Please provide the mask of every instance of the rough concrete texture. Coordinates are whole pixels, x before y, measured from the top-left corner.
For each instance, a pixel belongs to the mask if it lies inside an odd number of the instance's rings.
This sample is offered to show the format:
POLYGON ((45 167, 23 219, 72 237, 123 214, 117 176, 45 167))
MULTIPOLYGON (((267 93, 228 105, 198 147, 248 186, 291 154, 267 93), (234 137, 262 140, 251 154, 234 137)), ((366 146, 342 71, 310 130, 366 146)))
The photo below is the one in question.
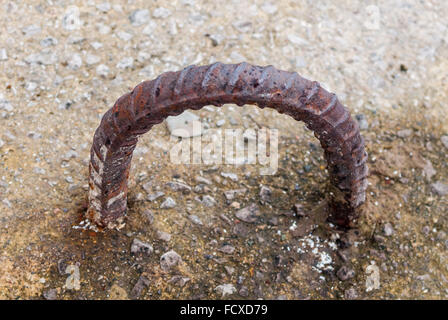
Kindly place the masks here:
POLYGON ((349 299, 448 298, 447 228, 448 224, 447 171, 448 37, 448 5, 442 1, 367 1, 363 5, 350 1, 207 1, 189 0, 166 2, 128 1, 25 1, 0 3, 0 203, 0 298, 11 299, 165 299, 178 298, 349 299), (170 162, 169 151, 173 141, 164 122, 142 137, 134 156, 130 179, 128 220, 121 232, 95 233, 78 227, 86 207, 88 158, 91 141, 102 114, 122 95, 142 80, 151 79, 164 71, 177 70, 191 64, 207 64, 217 61, 236 63, 244 60, 257 65, 273 64, 279 69, 296 71, 306 78, 316 80, 339 97, 358 120, 367 143, 371 171, 367 202, 358 229, 345 234, 326 222, 325 197, 327 190, 327 174, 321 148, 312 134, 297 122, 272 110, 227 105, 222 108, 207 107, 193 113, 199 116, 205 128, 279 128, 279 169, 275 175, 260 176, 256 165, 177 165, 170 162), (250 223, 237 219, 237 211, 255 205, 259 207, 250 223), (134 238, 154 249, 131 253, 134 238), (175 180, 187 186, 181 190, 170 187, 175 180), (171 258, 161 264, 161 257, 170 251, 171 258))

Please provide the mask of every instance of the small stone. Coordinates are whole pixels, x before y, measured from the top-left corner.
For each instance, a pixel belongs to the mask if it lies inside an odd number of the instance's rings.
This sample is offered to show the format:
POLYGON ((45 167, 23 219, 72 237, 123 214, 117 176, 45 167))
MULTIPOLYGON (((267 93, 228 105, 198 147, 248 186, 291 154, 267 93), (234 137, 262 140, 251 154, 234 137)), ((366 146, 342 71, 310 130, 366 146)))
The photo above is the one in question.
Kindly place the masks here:
POLYGON ((166 186, 170 187, 173 191, 180 191, 185 194, 187 194, 191 192, 191 187, 184 183, 183 183, 176 181, 171 181, 166 184, 166 186))
POLYGON ((368 123, 364 114, 357 114, 355 117, 358 122, 360 130, 367 130, 369 127, 369 123, 368 123))
POLYGON ((169 242, 171 238, 171 234, 169 234, 169 233, 158 230, 157 233, 157 238, 160 240, 167 242, 169 242))
POLYGON ((217 286, 215 289, 218 293, 222 295, 222 297, 229 295, 231 295, 237 291, 233 284, 224 284, 217 286))
POLYGON ((133 68, 133 64, 134 60, 132 57, 126 57, 122 59, 117 63, 116 67, 120 69, 131 69, 133 68))
POLYGON ((154 201, 159 198, 165 195, 165 193, 160 191, 156 192, 152 194, 150 194, 147 196, 147 200, 152 202, 153 201, 154 201))
POLYGON ((201 176, 196 176, 195 179, 198 183, 203 183, 209 185, 213 184, 212 183, 210 180, 205 178, 201 176))
POLYGON ((299 46, 305 46, 309 44, 310 43, 306 40, 296 35, 292 34, 288 34, 287 37, 288 40, 293 44, 299 46))
POLYGON ((153 12, 152 16, 155 18, 159 18, 163 19, 169 17, 171 15, 171 11, 170 10, 163 7, 157 7, 153 12))
POLYGON ((33 25, 29 25, 23 28, 22 31, 23 32, 25 36, 29 37, 37 35, 41 32, 41 28, 40 26, 36 24, 31 24, 33 25))
POLYGON ((170 250, 161 256, 160 261, 160 263, 162 270, 167 271, 174 267, 178 265, 182 260, 179 254, 177 254, 174 250, 170 250))
POLYGON ((242 286, 239 291, 239 295, 243 297, 247 297, 249 295, 249 291, 247 287, 246 286, 242 286))
POLYGON ((133 11, 129 17, 129 19, 132 25, 134 26, 138 26, 142 25, 146 23, 150 20, 149 11, 150 10, 144 9, 139 9, 141 10, 137 10, 133 11))
POLYGON ((53 52, 48 50, 49 49, 45 49, 39 53, 34 53, 29 55, 25 58, 25 62, 31 64, 36 63, 34 64, 49 65, 55 64, 58 60, 58 56, 53 52))
POLYGON ((219 251, 227 254, 231 254, 235 251, 235 247, 234 247, 230 245, 225 245, 218 249, 219 251))
POLYGON ((73 53, 68 61, 68 65, 70 69, 75 70, 79 69, 82 65, 82 59, 80 55, 76 53, 74 55, 73 53))
POLYGON ((237 189, 225 191, 224 194, 227 200, 232 201, 230 200, 234 200, 237 195, 241 195, 246 193, 247 189, 245 188, 241 188, 243 189, 237 189))
POLYGON ((149 223, 150 224, 152 224, 154 220, 154 215, 152 211, 147 209, 145 210, 144 210, 143 214, 149 223))
POLYGON ((170 197, 167 197, 165 200, 160 206, 161 209, 167 209, 174 208, 176 206, 176 202, 170 197))
POLYGON ((247 237, 247 235, 249 231, 247 227, 243 224, 241 223, 239 223, 234 226, 232 231, 234 234, 243 238, 247 237))
POLYGON ((0 61, 4 61, 8 60, 8 56, 5 48, 1 48, 3 49, 0 49, 0 61))
POLYGON ((47 300, 56 300, 57 298, 57 290, 53 288, 54 289, 49 289, 43 292, 43 297, 47 300))
POLYGON ((225 178, 227 178, 231 179, 231 180, 236 182, 238 181, 238 177, 237 174, 233 173, 230 173, 222 172, 221 175, 222 176, 225 178))
POLYGON ((404 129, 399 131, 398 130, 397 135, 401 138, 405 138, 411 136, 411 135, 413 131, 410 129, 404 129))
POLYGON ((167 117, 166 122, 169 131, 171 135, 179 137, 186 138, 198 136, 202 135, 202 126, 198 116, 188 111, 186 111, 181 114, 177 116, 171 116, 167 117))
POLYGON ((225 123, 225 119, 220 119, 222 120, 219 120, 216 122, 216 126, 219 127, 223 126, 225 123))
POLYGON ((430 181, 432 177, 436 174, 436 170, 434 169, 432 164, 430 160, 425 160, 425 164, 423 168, 423 175, 426 177, 427 181, 430 181))
POLYGON ((116 283, 114 283, 110 289, 109 292, 109 300, 126 300, 128 299, 128 295, 125 289, 121 287, 116 283))
POLYGON ((215 206, 216 202, 216 200, 212 197, 208 195, 204 195, 200 201, 205 207, 211 207, 215 206))
POLYGON ((107 77, 109 73, 110 70, 109 67, 103 64, 101 64, 96 67, 96 74, 99 76, 103 77, 107 77))
POLYGON ((199 225, 203 225, 202 221, 200 219, 197 215, 189 215, 189 220, 195 224, 199 225))
POLYGON ((182 275, 175 275, 177 276, 173 276, 168 282, 169 283, 174 284, 180 287, 184 287, 186 283, 190 281, 190 278, 181 276, 182 275))
POLYGON ((389 236, 393 235, 394 231, 394 230, 391 224, 390 223, 386 223, 384 226, 383 230, 385 235, 385 236, 389 236))
POLYGON ((134 36, 130 33, 123 31, 119 31, 116 33, 117 37, 126 42, 131 40, 133 37, 134 36))
POLYGON ((261 199, 261 203, 263 204, 271 201, 271 198, 272 192, 270 188, 266 186, 262 186, 259 194, 261 199))
POLYGON ((444 196, 448 194, 448 184, 446 184, 440 181, 434 182, 436 183, 431 184, 432 189, 436 194, 440 196, 444 196))
POLYGON ((352 300, 352 299, 356 299, 358 298, 358 294, 356 290, 357 289, 351 288, 346 290, 345 289, 344 295, 345 299, 352 300))
POLYGON ((211 34, 209 37, 212 42, 213 47, 214 46, 217 46, 221 44, 224 41, 225 37, 223 35, 219 34, 211 34))
POLYGON ((341 281, 345 281, 350 279, 354 277, 355 276, 355 272, 353 269, 346 266, 342 266, 337 272, 337 276, 341 281))
POLYGON ((0 147, 1 149, 4 145, 5 144, 3 140, 0 139, 0 147))
POLYGON ((78 29, 81 25, 79 8, 75 6, 70 6, 66 11, 64 16, 62 18, 62 27, 68 31, 72 31, 78 29))
POLYGON ((441 140, 442 143, 445 147, 446 148, 448 149, 448 135, 443 135, 445 136, 442 136, 440 140, 441 140))
POLYGON ((101 61, 100 57, 97 56, 92 54, 87 54, 86 57, 86 63, 88 66, 96 64, 101 61))
POLYGON ((139 299, 142 294, 144 289, 148 287, 150 284, 150 280, 145 276, 141 275, 134 286, 130 293, 130 297, 133 299, 139 299))
POLYGON ((257 205, 256 204, 252 204, 236 212, 236 217, 241 220, 248 223, 253 223, 257 221, 259 213, 260 213, 257 205))
POLYGON ((152 246, 150 244, 143 242, 140 240, 135 238, 131 246, 131 253, 135 254, 142 253, 146 255, 150 255, 154 250, 152 246))
POLYGON ((224 268, 226 271, 230 276, 235 272, 235 268, 228 266, 224 266, 224 268))
POLYGON ((271 15, 277 12, 278 8, 275 4, 270 3, 266 3, 262 5, 261 8, 264 12, 270 15, 271 15))
POLYGON ((97 3, 96 8, 99 10, 104 13, 107 13, 111 8, 111 6, 109 2, 105 2, 103 3, 98 4, 97 3))

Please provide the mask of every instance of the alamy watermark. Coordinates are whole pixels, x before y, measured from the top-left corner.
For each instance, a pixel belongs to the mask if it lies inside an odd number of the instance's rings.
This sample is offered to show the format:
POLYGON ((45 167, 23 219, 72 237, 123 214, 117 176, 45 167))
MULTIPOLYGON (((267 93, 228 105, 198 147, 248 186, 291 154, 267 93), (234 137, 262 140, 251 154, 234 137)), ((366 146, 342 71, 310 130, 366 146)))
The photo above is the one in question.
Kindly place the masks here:
POLYGON ((177 129, 172 132, 171 141, 174 145, 170 149, 170 161, 175 164, 194 164, 217 165, 225 164, 230 165, 258 165, 260 175, 271 175, 275 174, 278 168, 278 130, 270 128, 226 129, 208 129, 205 134, 202 129, 202 124, 198 121, 193 121, 190 127, 186 128, 177 129))

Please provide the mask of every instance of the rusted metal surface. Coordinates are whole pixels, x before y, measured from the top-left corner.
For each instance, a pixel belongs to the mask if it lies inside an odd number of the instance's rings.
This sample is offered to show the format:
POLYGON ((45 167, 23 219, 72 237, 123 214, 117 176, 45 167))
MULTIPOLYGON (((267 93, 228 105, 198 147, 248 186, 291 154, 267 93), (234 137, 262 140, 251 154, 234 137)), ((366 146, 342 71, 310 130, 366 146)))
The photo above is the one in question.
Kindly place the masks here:
POLYGON ((233 103, 238 105, 253 104, 261 108, 269 107, 304 122, 320 141, 325 152, 331 183, 334 189, 330 196, 330 218, 339 225, 347 227, 357 219, 359 212, 359 207, 365 200, 368 170, 366 163, 367 155, 357 122, 352 119, 348 110, 340 103, 335 95, 321 88, 318 82, 306 80, 296 73, 277 70, 274 66, 261 67, 243 63, 230 65, 218 63, 207 66, 189 66, 181 71, 164 73, 154 80, 142 82, 130 92, 120 97, 112 108, 105 113, 94 135, 89 170, 89 207, 86 218, 103 228, 119 228, 123 223, 127 207, 127 183, 133 151, 140 136, 169 116, 175 116, 188 109, 199 109, 206 105, 220 106, 226 103, 233 103))

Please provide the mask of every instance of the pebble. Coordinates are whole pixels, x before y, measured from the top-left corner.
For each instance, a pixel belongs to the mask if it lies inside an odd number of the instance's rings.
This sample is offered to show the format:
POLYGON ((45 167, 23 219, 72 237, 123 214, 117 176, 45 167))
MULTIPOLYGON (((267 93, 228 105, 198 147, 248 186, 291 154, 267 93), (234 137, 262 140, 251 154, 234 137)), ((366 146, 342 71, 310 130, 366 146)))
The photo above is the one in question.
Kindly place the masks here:
POLYGON ((227 254, 231 254, 235 251, 235 247, 234 247, 230 245, 225 245, 218 249, 219 251, 227 254))
POLYGON ((158 239, 163 241, 168 242, 171 240, 171 234, 169 234, 169 233, 158 230, 156 235, 158 239))
POLYGON ((440 140, 441 140, 442 143, 445 147, 446 148, 448 149, 448 135, 443 135, 445 136, 442 136, 440 140))
POLYGON ((1 93, 0 95, 0 110, 4 110, 8 112, 10 112, 14 110, 13 106, 11 104, 8 100, 4 99, 3 95, 1 93))
POLYGON ((58 44, 58 40, 56 38, 52 37, 47 37, 40 41, 40 45, 44 47, 48 47, 57 45, 58 44))
POLYGON ((224 268, 226 271, 230 276, 235 272, 235 268, 233 267, 228 266, 224 266, 224 268))
POLYGON ((222 172, 221 175, 222 177, 231 179, 231 180, 236 182, 238 181, 238 177, 237 174, 233 173, 222 172))
POLYGON ((104 13, 107 13, 111 8, 111 4, 109 2, 105 2, 103 3, 98 4, 97 3, 96 8, 99 10, 104 13))
POLYGON ((0 61, 4 61, 8 60, 8 57, 7 52, 5 48, 1 48, 3 49, 0 49, 0 61))
POLYGON ((150 20, 149 10, 145 9, 139 9, 141 10, 136 10, 131 13, 129 17, 129 19, 132 25, 134 26, 138 26, 142 25, 146 23, 150 20))
POLYGON ((164 19, 170 16, 171 15, 171 11, 169 9, 162 7, 157 7, 153 12, 152 16, 155 18, 159 18, 164 19))
POLYGON ((160 191, 156 192, 152 194, 150 194, 147 196, 147 200, 152 202, 153 201, 154 201, 159 198, 165 195, 165 193, 160 191))
POLYGON ((188 277, 184 277, 180 275, 175 275, 177 276, 173 276, 167 283, 174 284, 180 287, 184 287, 186 283, 190 281, 191 279, 188 277))
POLYGON ((191 192, 191 187, 188 185, 184 183, 176 181, 171 181, 167 183, 166 182, 166 186, 170 187, 172 190, 177 192, 180 191, 185 194, 187 194, 191 192))
POLYGON ((22 27, 22 32, 28 37, 34 36, 40 34, 41 30, 41 28, 40 26, 36 24, 31 24, 33 25, 29 25, 23 28, 22 27))
POLYGON ((260 213, 257 205, 256 204, 252 204, 250 205, 237 211, 235 214, 236 217, 241 220, 248 223, 253 223, 257 221, 259 213, 260 213))
POLYGON ((217 127, 220 127, 224 125, 226 121, 225 119, 221 119, 217 121, 216 124, 217 127))
POLYGON ((182 261, 182 259, 179 254, 177 254, 174 250, 170 250, 162 255, 160 259, 160 265, 162 269, 162 270, 167 271, 176 266, 182 261))
POLYGON ((448 184, 446 184, 440 181, 434 182, 436 183, 431 184, 432 189, 436 194, 440 196, 444 196, 448 194, 448 184))
POLYGON ((264 12, 270 15, 275 14, 277 12, 278 8, 275 4, 270 3, 266 3, 262 5, 261 8, 264 12))
POLYGON ((411 136, 411 135, 413 131, 410 129, 404 129, 399 131, 398 130, 397 134, 399 137, 404 138, 411 136))
POLYGON ((160 206, 161 209, 167 209, 174 208, 176 206, 176 202, 171 197, 167 197, 165 200, 160 206))
POLYGON ((101 57, 91 54, 87 54, 85 60, 87 65, 89 66, 99 63, 101 59, 99 58, 101 57))
POLYGON ((358 298, 358 294, 356 290, 357 289, 351 288, 346 290, 345 289, 344 295, 345 299, 349 299, 349 300, 353 299, 357 299, 358 298))
POLYGON ((369 128, 369 124, 364 114, 357 114, 355 117, 358 122, 360 130, 367 130, 369 128))
POLYGON ((0 139, 0 147, 1 149, 4 145, 5 144, 3 140, 0 139))
POLYGON ((132 289, 130 293, 130 297, 133 299, 137 299, 141 297, 142 294, 144 289, 148 287, 150 285, 150 281, 146 276, 142 275, 141 275, 132 289))
POLYGON ((232 284, 223 284, 216 287, 215 290, 216 291, 224 297, 228 295, 231 295, 237 291, 234 285, 232 284))
POLYGON ((181 114, 177 116, 170 116, 165 120, 169 131, 171 135, 179 137, 186 138, 198 136, 202 135, 202 126, 194 122, 199 122, 199 117, 188 111, 186 111, 181 114))
POLYGON ((80 24, 79 9, 79 8, 75 6, 71 6, 65 11, 65 15, 62 18, 62 27, 68 31, 72 31, 78 29, 80 24))
POLYGON ((239 295, 243 297, 247 297, 249 295, 249 291, 247 287, 246 286, 242 286, 239 291, 239 295))
POLYGON ((394 230, 391 224, 390 223, 386 223, 384 226, 383 230, 385 235, 386 236, 390 236, 394 234, 394 230))
POLYGON ((130 33, 123 31, 118 31, 116 34, 118 38, 120 38, 122 40, 127 42, 128 41, 132 39, 133 37, 134 36, 130 33))
POLYGON ((34 53, 29 55, 25 58, 25 62, 31 64, 36 63, 34 64, 49 65, 55 64, 58 60, 58 56, 53 52, 46 49, 45 49, 39 53, 34 53))
POLYGON ((152 211, 147 209, 145 210, 144 210, 143 214, 146 218, 150 225, 151 224, 154 222, 154 215, 152 211))
POLYGON ((355 272, 353 269, 346 266, 342 266, 337 272, 336 274, 338 278, 342 281, 345 281, 350 279, 354 277, 355 276, 355 272))
POLYGON ((210 180, 205 178, 201 176, 196 176, 195 179, 198 183, 203 183, 209 185, 213 184, 212 183, 210 180))
POLYGON ((116 67, 120 69, 131 69, 133 68, 134 60, 132 57, 126 57, 122 59, 117 63, 116 67))
POLYGON ((152 246, 152 245, 149 244, 141 241, 141 240, 135 238, 132 243, 131 248, 131 253, 136 254, 141 253, 149 256, 154 250, 152 246))
POLYGON ((241 188, 243 189, 237 189, 225 191, 224 194, 225 198, 230 201, 235 199, 236 196, 239 195, 245 194, 247 190, 246 188, 241 188))
POLYGON ((51 289, 49 289, 43 292, 43 297, 47 300, 56 300, 57 298, 57 290, 53 288, 51 289))
POLYGON ((202 221, 200 219, 197 215, 189 215, 189 220, 195 224, 199 225, 203 225, 202 221))
POLYGON ((103 64, 101 64, 96 67, 96 74, 99 76, 103 77, 107 77, 110 71, 109 67, 103 64))
POLYGON ((272 192, 270 188, 266 186, 262 186, 260 189, 260 193, 259 194, 261 199, 261 203, 263 204, 271 201, 271 198, 272 192))
POLYGON ((82 59, 80 55, 76 53, 74 55, 73 53, 68 61, 68 67, 73 70, 75 70, 79 69, 82 65, 82 59))
POLYGON ((200 203, 201 203, 206 207, 211 207, 215 206, 216 202, 216 200, 212 197, 208 195, 206 195, 201 198, 203 199, 199 199, 200 203))

